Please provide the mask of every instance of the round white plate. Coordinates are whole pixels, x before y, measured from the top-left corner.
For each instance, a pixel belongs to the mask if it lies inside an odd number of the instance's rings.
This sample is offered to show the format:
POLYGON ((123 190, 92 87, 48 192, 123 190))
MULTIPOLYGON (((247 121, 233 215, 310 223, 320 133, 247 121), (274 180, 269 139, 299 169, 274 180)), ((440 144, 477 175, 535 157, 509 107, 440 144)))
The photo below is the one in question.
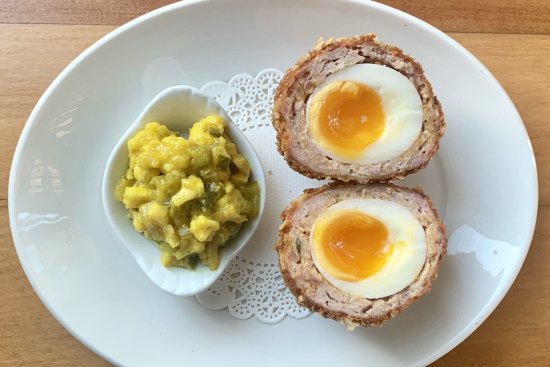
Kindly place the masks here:
POLYGON ((423 365, 434 361, 466 338, 496 307, 514 280, 527 253, 534 229, 537 205, 536 167, 528 136, 518 114, 505 92, 483 65, 448 36, 413 17, 377 3, 358 1, 273 1, 241 0, 237 1, 185 1, 154 11, 112 32, 83 53, 61 73, 38 102, 25 127, 15 153, 9 184, 9 213, 14 242, 24 270, 38 295, 56 318, 83 343, 113 363, 136 366, 200 364, 204 366, 229 365, 364 365, 366 359, 372 365, 386 366, 423 365), (298 320, 287 318, 276 324, 265 325, 253 318, 245 321, 232 318, 227 311, 207 311, 192 298, 181 298, 167 294, 149 281, 114 235, 104 217, 100 199, 102 174, 111 148, 143 108, 160 90, 175 84, 202 85, 212 80, 225 80, 241 72, 252 74, 269 67, 285 70, 320 38, 351 36, 375 31, 381 40, 399 46, 422 63, 443 106, 448 127, 437 156, 427 169, 407 179, 405 183, 422 185, 435 202, 445 220, 449 238, 449 251, 431 293, 384 327, 347 332, 340 324, 314 315, 298 320))

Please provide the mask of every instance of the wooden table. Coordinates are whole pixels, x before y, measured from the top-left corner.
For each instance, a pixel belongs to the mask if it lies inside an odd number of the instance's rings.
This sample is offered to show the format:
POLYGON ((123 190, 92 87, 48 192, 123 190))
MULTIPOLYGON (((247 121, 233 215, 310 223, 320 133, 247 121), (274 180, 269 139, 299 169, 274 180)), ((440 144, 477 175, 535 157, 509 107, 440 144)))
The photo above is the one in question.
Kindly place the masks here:
MULTIPOLYGON (((422 18, 448 33, 480 59, 492 72, 508 92, 522 116, 532 141, 538 162, 540 191, 538 223, 531 249, 517 280, 499 307, 478 330, 458 347, 436 362, 433 366, 550 366, 550 225, 550 40, 550 2, 545 0, 452 0, 439 2, 435 0, 388 0, 383 2, 422 18)), ((0 135, 0 278, 0 366, 26 365, 41 366, 104 366, 108 364, 69 335, 44 307, 32 289, 21 268, 14 249, 8 222, 7 189, 10 164, 19 135, 31 110, 48 85, 73 58, 95 41, 119 25, 148 11, 171 2, 167 0, 0 0, 0 125, 3 131, 0 135)))

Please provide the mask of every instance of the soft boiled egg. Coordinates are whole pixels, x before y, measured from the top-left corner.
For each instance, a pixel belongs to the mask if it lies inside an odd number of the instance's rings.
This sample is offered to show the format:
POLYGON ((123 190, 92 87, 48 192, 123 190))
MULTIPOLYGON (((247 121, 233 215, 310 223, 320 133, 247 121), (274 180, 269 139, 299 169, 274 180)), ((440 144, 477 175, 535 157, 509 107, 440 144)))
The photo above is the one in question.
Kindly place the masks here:
POLYGON ((423 122, 423 108, 421 99, 414 85, 408 78, 392 68, 376 64, 357 64, 345 68, 330 75, 313 91, 307 103, 306 114, 307 127, 309 136, 321 151, 330 158, 347 163, 372 164, 392 159, 404 153, 419 136, 423 122))
POLYGON ((369 299, 386 297, 401 291, 415 280, 424 265, 427 254, 427 244, 425 232, 420 222, 407 208, 395 202, 385 200, 356 198, 342 201, 331 206, 315 220, 311 233, 311 244, 313 261, 320 273, 334 286, 347 293, 369 299))

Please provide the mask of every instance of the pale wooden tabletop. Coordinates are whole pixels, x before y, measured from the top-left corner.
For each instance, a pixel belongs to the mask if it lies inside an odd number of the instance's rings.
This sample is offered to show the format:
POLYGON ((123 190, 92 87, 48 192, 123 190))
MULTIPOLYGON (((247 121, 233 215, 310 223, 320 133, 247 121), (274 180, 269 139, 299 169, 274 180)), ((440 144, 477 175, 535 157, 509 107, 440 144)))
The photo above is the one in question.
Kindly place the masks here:
MULTIPOLYGON (((383 2, 415 15, 443 30, 467 48, 484 63, 504 87, 520 112, 532 141, 538 163, 540 196, 537 228, 531 248, 521 272, 505 299, 479 329, 458 347, 436 362, 433 366, 550 366, 550 311, 550 187, 546 185, 550 178, 550 2, 545 0, 451 0, 447 1, 425 0, 388 0, 383 2)), ((0 125, 4 131, 0 135, 0 320, 0 366, 32 365, 37 366, 104 366, 108 364, 68 334, 44 307, 32 289, 22 270, 14 249, 8 222, 7 185, 12 156, 20 133, 33 107, 48 85, 70 61, 92 43, 119 25, 148 11, 173 1, 167 0, 1 0, 0 5, 0 125)))

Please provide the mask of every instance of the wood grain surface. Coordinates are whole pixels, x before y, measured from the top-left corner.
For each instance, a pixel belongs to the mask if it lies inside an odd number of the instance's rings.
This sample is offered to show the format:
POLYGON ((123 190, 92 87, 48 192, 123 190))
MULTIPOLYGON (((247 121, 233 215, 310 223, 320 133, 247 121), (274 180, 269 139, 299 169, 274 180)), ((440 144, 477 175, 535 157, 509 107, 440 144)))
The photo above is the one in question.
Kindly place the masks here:
MULTIPOLYGON (((550 301, 550 125, 550 5, 550 1, 490 0, 412 1, 388 0, 384 2, 420 17, 446 31, 484 63, 504 87, 520 112, 532 141, 538 165, 540 194, 538 223, 531 249, 517 280, 504 300, 481 327, 459 346, 438 361, 432 366, 550 366, 550 315, 547 305, 550 301)), ((48 85, 71 60, 88 46, 120 24, 153 9, 171 2, 166 0, 69 0, 1 0, 0 5, 0 141, 0 292, 0 366, 105 366, 109 365, 66 332, 44 307, 32 289, 21 268, 14 249, 8 222, 7 205, 7 182, 14 149, 21 131, 33 107, 48 85)))

